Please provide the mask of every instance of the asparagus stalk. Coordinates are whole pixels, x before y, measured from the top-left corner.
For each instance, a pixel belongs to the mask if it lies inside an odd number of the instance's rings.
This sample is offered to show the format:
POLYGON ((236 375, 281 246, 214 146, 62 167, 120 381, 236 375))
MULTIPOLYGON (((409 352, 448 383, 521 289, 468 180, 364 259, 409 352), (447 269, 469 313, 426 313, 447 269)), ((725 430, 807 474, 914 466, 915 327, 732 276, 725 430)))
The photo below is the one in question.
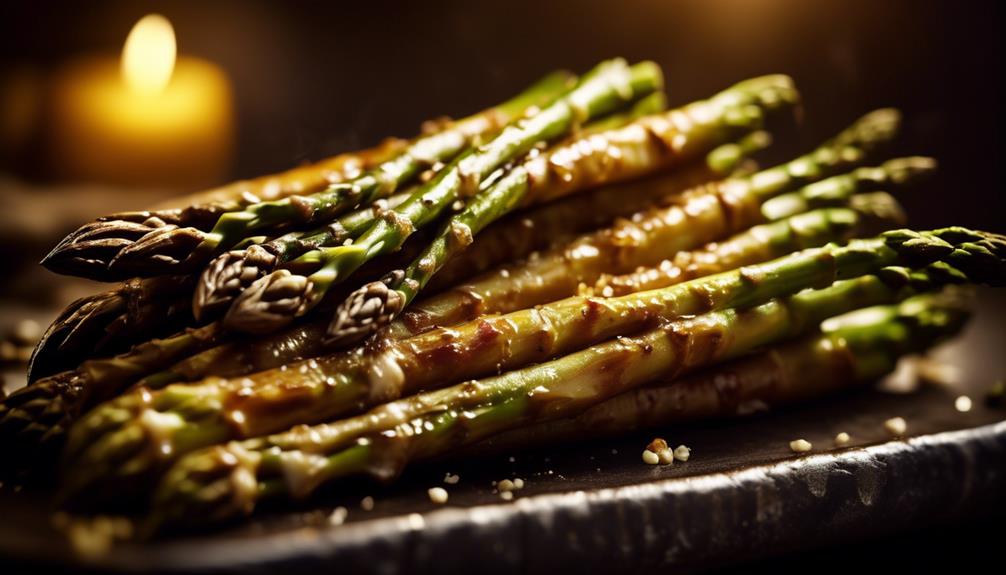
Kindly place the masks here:
POLYGON ((969 281, 1002 284, 1006 278, 1006 237, 958 228, 948 228, 930 232, 892 231, 875 238, 805 250, 786 257, 657 290, 615 298, 578 297, 502 316, 488 317, 454 329, 435 330, 404 342, 388 342, 376 350, 337 354, 234 380, 211 378, 195 385, 171 385, 154 393, 142 388, 95 408, 71 429, 65 460, 76 471, 67 486, 70 492, 115 489, 117 497, 183 452, 229 439, 262 435, 297 424, 323 421, 405 394, 487 374, 499 373, 573 352, 605 340, 646 329, 663 320, 704 311, 747 307, 809 287, 827 285, 835 280, 869 273, 886 266, 947 261, 967 275, 969 281))
POLYGON ((329 344, 345 347, 372 335, 392 321, 419 293, 450 258, 466 249, 487 225, 518 207, 555 199, 588 188, 634 178, 687 161, 730 137, 736 126, 747 129, 762 122, 765 111, 795 104, 798 97, 790 79, 784 76, 765 76, 738 84, 704 101, 700 101, 662 115, 645 118, 616 131, 584 138, 532 159, 515 168, 489 189, 475 198, 459 213, 450 218, 434 240, 406 269, 394 271, 381 281, 365 285, 349 296, 337 310, 328 334, 329 344))
POLYGON ((510 124, 492 141, 464 153, 441 171, 400 206, 376 221, 350 245, 317 249, 302 255, 291 263, 295 266, 308 266, 316 270, 308 276, 294 276, 287 270, 277 271, 257 281, 234 302, 224 319, 227 328, 250 333, 268 333, 277 330, 316 306, 329 288, 352 273, 368 260, 395 250, 416 230, 426 227, 458 200, 466 200, 477 193, 484 180, 504 165, 524 155, 540 143, 552 141, 569 133, 579 125, 614 112, 625 104, 646 96, 660 88, 661 74, 656 64, 646 62, 629 67, 621 59, 601 63, 572 90, 535 115, 510 124))
POLYGON ((629 433, 637 430, 740 415, 744 405, 756 402, 771 409, 804 401, 874 381, 892 372, 903 355, 922 352, 958 332, 967 319, 968 309, 959 299, 942 294, 926 294, 914 297, 899 304, 871 307, 826 320, 821 326, 822 332, 681 378, 670 378, 615 396, 571 418, 559 419, 505 432, 472 447, 478 450, 506 450, 629 433), (723 393, 724 382, 729 382, 729 393, 723 393))
MULTIPOLYGON (((729 309, 671 322, 633 337, 619 338, 544 364, 388 403, 357 417, 310 427, 301 425, 286 432, 240 442, 222 444, 186 455, 166 473, 154 496, 153 519, 157 526, 221 521, 251 513, 259 502, 274 498, 308 498, 319 486, 344 476, 367 474, 386 481, 398 475, 409 461, 442 455, 505 431, 575 415, 610 398, 656 380, 668 379, 804 333, 826 318, 861 306, 896 301, 900 296, 875 276, 866 276, 827 288, 768 302, 747 310, 729 309)), ((913 322, 890 329, 911 334, 913 322)))
MULTIPOLYGON (((805 171, 808 163, 803 158, 782 167, 759 173, 745 180, 729 180, 684 193, 672 206, 653 209, 631 219, 549 250, 518 264, 500 268, 413 305, 401 314, 401 320, 390 324, 390 336, 398 339, 422 332, 438 325, 455 325, 483 314, 504 313, 571 296, 579 292, 582 285, 593 285, 603 273, 626 274, 641 266, 653 266, 674 253, 699 246, 766 221, 799 213, 798 208, 834 205, 849 201, 854 192, 904 186, 933 171, 933 162, 925 158, 909 158, 891 161, 878 168, 863 169, 815 183, 783 195, 778 199, 797 198, 777 206, 770 212, 762 209, 764 201, 778 194, 783 180, 771 174, 785 173, 780 168, 800 173, 799 180, 812 179, 805 171)), ((379 309, 383 292, 377 290, 369 296, 371 309, 379 309)))
MULTIPOLYGON (((193 312, 199 320, 219 316, 228 309, 238 295, 254 282, 299 255, 317 248, 339 245, 355 238, 376 220, 386 216, 387 210, 396 208, 412 195, 411 191, 392 198, 385 204, 375 203, 375 208, 368 213, 369 217, 358 217, 338 221, 336 225, 327 225, 309 232, 292 232, 267 242, 229 251, 215 258, 202 273, 193 300, 193 312)), ((662 110, 665 105, 665 98, 662 92, 656 92, 636 103, 627 113, 614 115, 591 124, 584 130, 584 137, 605 129, 613 129, 641 116, 662 110)))
POLYGON ((602 274, 593 287, 592 292, 607 297, 618 296, 665 287, 721 271, 781 257, 791 252, 865 235, 875 234, 905 222, 904 212, 894 198, 885 192, 874 192, 852 196, 850 208, 822 208, 753 227, 722 242, 712 242, 699 250, 683 251, 653 267, 639 269, 629 274, 618 275, 602 274))
POLYGON ((137 214, 94 222, 79 229, 54 248, 42 263, 54 271, 105 280, 127 277, 169 274, 193 271, 219 250, 232 247, 253 231, 294 223, 308 224, 326 221, 352 208, 390 195, 425 169, 438 163, 448 161, 466 149, 472 142, 495 133, 505 124, 551 101, 566 90, 571 81, 570 74, 557 72, 545 77, 510 101, 463 119, 416 139, 401 152, 352 179, 332 185, 320 192, 237 206, 237 210, 197 207, 173 214, 170 220, 137 214))

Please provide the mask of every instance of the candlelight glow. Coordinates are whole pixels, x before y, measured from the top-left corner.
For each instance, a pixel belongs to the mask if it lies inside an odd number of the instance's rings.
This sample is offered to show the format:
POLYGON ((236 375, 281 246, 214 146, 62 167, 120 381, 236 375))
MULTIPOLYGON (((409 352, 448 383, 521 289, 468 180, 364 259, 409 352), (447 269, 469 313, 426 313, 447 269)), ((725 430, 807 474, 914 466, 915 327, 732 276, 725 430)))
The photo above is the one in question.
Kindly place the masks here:
POLYGON ((150 14, 138 21, 131 30, 124 45, 121 66, 123 76, 126 83, 133 91, 143 94, 157 94, 164 90, 171 78, 176 58, 176 44, 174 32, 170 22, 163 16, 156 14, 150 14))

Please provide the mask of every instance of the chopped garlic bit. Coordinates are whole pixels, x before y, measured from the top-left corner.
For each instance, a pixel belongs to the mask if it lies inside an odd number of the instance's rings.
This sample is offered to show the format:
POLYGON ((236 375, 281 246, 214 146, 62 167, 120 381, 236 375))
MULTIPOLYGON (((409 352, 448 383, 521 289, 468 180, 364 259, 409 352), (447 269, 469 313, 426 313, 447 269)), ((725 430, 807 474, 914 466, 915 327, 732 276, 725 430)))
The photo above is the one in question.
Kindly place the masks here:
POLYGON ((904 418, 900 417, 896 417, 888 419, 884 423, 885 428, 892 436, 901 436, 905 434, 907 429, 907 424, 904 418))
POLYGON ((674 463, 674 452, 669 447, 659 451, 657 454, 658 455, 659 463, 663 465, 668 465, 674 463))
POLYGON ((366 496, 361 500, 360 505, 363 510, 368 511, 373 510, 375 502, 372 496, 366 496))
POLYGON ((680 461, 685 462, 689 460, 691 450, 692 449, 682 444, 675 448, 673 452, 674 458, 680 461))
POLYGON ((513 492, 509 491, 503 491, 499 493, 501 499, 508 501, 512 500, 514 496, 513 492))
POLYGON ((969 412, 972 408, 972 401, 968 395, 962 395, 957 397, 955 401, 955 409, 960 412, 969 412))
POLYGON ((449 494, 444 488, 440 487, 433 487, 428 490, 428 495, 430 499, 433 503, 440 504, 445 504, 448 500, 449 494))
POLYGON ((443 482, 450 485, 454 485, 458 483, 460 479, 459 475, 447 473, 444 478, 443 482))
POLYGON ((514 483, 509 479, 503 479, 497 483, 497 491, 503 492, 512 491, 514 488, 514 483))
POLYGON ((659 456, 654 452, 648 449, 645 449, 642 454, 642 458, 643 462, 649 465, 655 465, 659 463, 659 456))
POLYGON ((515 478, 513 481, 513 485, 515 490, 519 490, 523 488, 525 484, 524 480, 521 478, 515 478))
POLYGON ((666 441, 662 438, 657 437, 653 439, 646 447, 646 449, 651 451, 657 453, 669 447, 666 441))
POLYGON ((790 442, 789 446, 792 451, 797 453, 806 452, 810 451, 812 448, 812 444, 806 440, 801 438, 802 439, 797 439, 790 442))
POLYGON ((340 506, 333 510, 328 519, 329 524, 334 525, 340 525, 344 523, 348 515, 348 509, 344 507, 340 506))
POLYGON ((851 438, 849 434, 845 432, 840 432, 835 436, 834 440, 835 446, 845 446, 850 442, 851 438))

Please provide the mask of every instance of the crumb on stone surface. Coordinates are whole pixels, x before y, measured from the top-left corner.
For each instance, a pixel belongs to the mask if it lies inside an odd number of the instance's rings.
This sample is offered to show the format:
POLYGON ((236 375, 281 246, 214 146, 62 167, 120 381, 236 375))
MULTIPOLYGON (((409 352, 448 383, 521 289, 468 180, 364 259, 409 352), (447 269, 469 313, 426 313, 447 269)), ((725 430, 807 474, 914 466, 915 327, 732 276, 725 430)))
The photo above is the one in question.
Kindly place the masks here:
POLYGON ((845 432, 840 432, 835 436, 834 440, 835 446, 845 446, 850 442, 851 438, 849 434, 845 432))
POLYGON ((973 403, 970 397, 966 395, 959 395, 955 400, 955 409, 959 412, 963 413, 968 412, 972 409, 973 403))
POLYGON ((460 478, 458 474, 454 474, 446 473, 443 482, 450 485, 454 485, 459 482, 460 478))
POLYGON ((674 458, 685 463, 690 457, 691 448, 688 447, 682 444, 675 448, 673 452, 674 458))
POLYGON ((648 449, 645 449, 642 454, 642 458, 643 462, 649 465, 657 465, 659 462, 659 456, 654 452, 648 449))
POLYGON ((907 430, 907 423, 903 417, 894 417, 885 421, 884 424, 885 429, 893 436, 901 436, 905 434, 907 430))
POLYGON ((361 508, 366 511, 370 511, 373 510, 375 503, 373 496, 366 496, 361 500, 360 505, 361 508))
POLYGON ((449 495, 445 489, 441 487, 433 487, 428 490, 428 494, 429 498, 433 503, 440 504, 444 504, 448 501, 449 495))
POLYGON ((792 441, 789 444, 791 451, 798 453, 809 452, 812 448, 812 444, 808 441, 804 439, 800 438, 792 441))
POLYGON ((500 498, 506 501, 511 501, 514 497, 514 495, 512 491, 503 491, 499 493, 500 498))
POLYGON ((329 516, 328 520, 329 524, 334 525, 340 525, 344 523, 348 515, 348 508, 340 506, 335 508, 329 516))

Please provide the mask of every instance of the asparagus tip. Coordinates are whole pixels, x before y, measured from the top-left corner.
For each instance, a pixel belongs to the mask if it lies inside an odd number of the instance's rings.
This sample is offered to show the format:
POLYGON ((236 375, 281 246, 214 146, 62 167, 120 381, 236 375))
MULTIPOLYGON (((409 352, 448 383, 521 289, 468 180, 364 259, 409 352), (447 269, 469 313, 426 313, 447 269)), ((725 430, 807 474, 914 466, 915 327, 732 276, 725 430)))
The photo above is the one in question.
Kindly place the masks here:
POLYGON ((258 334, 271 333, 291 323, 309 303, 309 299, 313 290, 313 282, 308 278, 283 269, 275 271, 256 280, 236 298, 223 318, 223 325, 227 329, 245 333, 258 334))
POLYGON ((338 308, 326 334, 326 344, 335 347, 347 347, 365 340, 390 323, 404 307, 405 299, 400 292, 392 288, 403 280, 405 273, 401 270, 394 270, 379 281, 371 282, 352 292, 338 308))
POLYGON ((196 319, 200 321, 223 314, 230 304, 246 289, 276 267, 277 257, 262 245, 253 245, 246 249, 230 251, 217 257, 209 264, 201 275, 193 297, 193 313, 196 319))

